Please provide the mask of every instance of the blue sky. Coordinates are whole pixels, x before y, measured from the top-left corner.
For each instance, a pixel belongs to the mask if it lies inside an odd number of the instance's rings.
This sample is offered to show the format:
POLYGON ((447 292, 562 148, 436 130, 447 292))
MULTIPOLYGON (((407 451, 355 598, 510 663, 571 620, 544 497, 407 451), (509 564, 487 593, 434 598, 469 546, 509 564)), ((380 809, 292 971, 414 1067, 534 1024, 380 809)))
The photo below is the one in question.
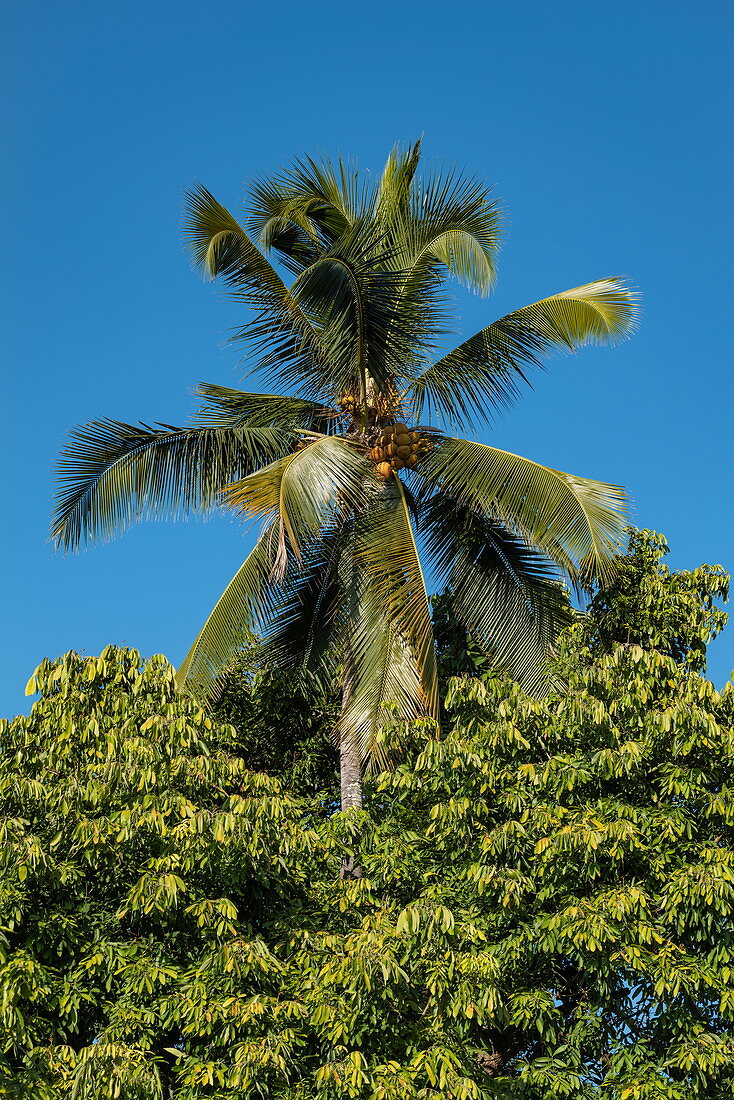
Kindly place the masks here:
MULTIPOLYGON (((113 5, 72 1, 11 6, 5 17, 3 225, 2 311, 6 414, 1 435, 5 532, 0 548, 6 617, 0 673, 0 715, 27 708, 22 686, 38 661, 72 648, 94 654, 111 641, 180 661, 212 604, 248 549, 249 541, 231 519, 142 525, 111 543, 63 558, 47 542, 55 459, 70 425, 103 415, 124 420, 183 422, 193 409, 192 388, 199 379, 237 385, 236 355, 225 346, 226 331, 241 320, 236 306, 192 272, 180 240, 182 191, 197 179, 237 211, 247 179, 271 171, 302 151, 352 154, 378 172, 392 144, 424 134, 425 158, 468 167, 495 184, 507 215, 498 291, 488 302, 456 291, 463 335, 539 297, 604 276, 626 274, 645 296, 642 325, 632 342, 554 360, 526 397, 495 429, 491 441, 556 467, 630 487, 635 523, 667 534, 673 568, 717 561, 734 570, 734 517, 732 508, 730 299, 732 246, 731 3, 658 0, 607 2, 371 2, 129 2, 113 5)), ((734 625, 711 649, 710 675, 720 686, 734 666, 734 625)))

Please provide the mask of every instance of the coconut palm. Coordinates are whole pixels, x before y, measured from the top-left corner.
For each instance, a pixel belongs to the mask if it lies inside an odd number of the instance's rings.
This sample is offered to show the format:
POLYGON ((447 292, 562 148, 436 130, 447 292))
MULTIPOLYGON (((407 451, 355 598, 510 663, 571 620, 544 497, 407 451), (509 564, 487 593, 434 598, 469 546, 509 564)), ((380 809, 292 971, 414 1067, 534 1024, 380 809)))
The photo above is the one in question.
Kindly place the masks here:
POLYGON ((52 533, 65 549, 114 533, 144 516, 229 508, 262 524, 256 544, 216 603, 178 672, 180 686, 206 698, 242 643, 255 639, 272 666, 312 672, 340 685, 343 699, 339 729, 343 808, 360 805, 364 763, 384 764, 391 740, 379 732, 392 722, 438 714, 435 655, 426 579, 426 562, 436 585, 447 584, 457 616, 497 664, 533 692, 545 690, 547 653, 570 612, 564 580, 580 587, 610 576, 625 524, 622 489, 555 470, 524 457, 455 435, 456 427, 486 423, 515 399, 545 355, 627 336, 635 319, 634 295, 615 277, 564 291, 504 316, 445 354, 439 352, 449 318, 444 284, 450 278, 485 296, 494 285, 500 216, 487 185, 457 172, 417 175, 420 145, 392 152, 378 182, 346 162, 303 160, 251 188, 248 217, 243 226, 200 185, 189 194, 186 231, 195 261, 207 276, 220 278, 250 314, 234 338, 244 344, 247 368, 288 393, 284 396, 201 384, 201 407, 189 427, 132 425, 104 419, 76 429, 61 461, 61 485, 52 533))

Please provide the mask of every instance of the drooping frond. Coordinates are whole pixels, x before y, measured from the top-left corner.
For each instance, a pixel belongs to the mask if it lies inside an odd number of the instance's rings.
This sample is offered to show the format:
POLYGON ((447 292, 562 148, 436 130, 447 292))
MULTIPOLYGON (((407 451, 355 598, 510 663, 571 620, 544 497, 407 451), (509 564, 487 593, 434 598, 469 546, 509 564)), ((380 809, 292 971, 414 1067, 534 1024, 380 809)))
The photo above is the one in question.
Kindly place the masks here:
POLYGON ((605 279, 552 296, 509 314, 477 333, 430 367, 413 383, 411 394, 419 417, 424 409, 434 410, 455 422, 463 419, 490 420, 496 411, 512 404, 528 380, 527 369, 542 366, 541 358, 559 350, 573 351, 587 344, 611 343, 630 335, 634 328, 637 314, 636 297, 619 279, 605 279))
POLYGON ((500 218, 498 206, 488 186, 475 178, 455 172, 439 172, 414 183, 408 217, 396 229, 396 238, 401 244, 401 263, 407 274, 406 288, 409 295, 421 290, 442 266, 461 283, 481 295, 488 295, 496 280, 496 262, 500 241, 500 218))
POLYGON ((203 185, 197 184, 186 196, 187 216, 184 225, 184 235, 195 263, 210 278, 222 277, 229 285, 252 295, 252 304, 279 309, 288 304, 288 291, 279 275, 230 212, 216 200, 203 185))
POLYGON ((297 437, 289 426, 251 426, 242 423, 188 428, 136 425, 105 419, 74 429, 58 463, 59 486, 51 533, 58 547, 74 550, 86 541, 110 537, 145 517, 176 517, 186 513, 203 511, 219 503, 217 493, 226 485, 291 450, 297 437))
POLYGON ((203 186, 199 185, 187 195, 187 220, 183 228, 195 262, 210 277, 222 277, 231 289, 234 297, 255 312, 254 318, 234 335, 234 339, 243 341, 254 354, 261 357, 258 365, 266 371, 270 366, 277 365, 281 372, 301 381, 302 387, 319 399, 329 394, 324 387, 323 370, 318 369, 322 356, 317 333, 267 258, 253 243, 234 217, 203 186))
POLYGON ((360 505, 364 479, 370 475, 371 467, 362 449, 342 437, 322 436, 302 448, 230 486, 225 497, 228 503, 249 517, 264 516, 277 518, 280 546, 276 571, 283 577, 289 549, 300 559, 302 544, 315 537, 337 509, 344 511, 360 505))
POLYGON ((437 676, 432 624, 426 585, 410 513, 407 491, 398 477, 392 475, 379 499, 375 501, 356 531, 354 555, 357 569, 367 572, 376 602, 384 609, 393 631, 408 648, 419 671, 425 711, 437 718, 438 712, 437 676))
POLYGON ((467 440, 445 438, 439 447, 416 467, 416 473, 430 485, 438 487, 478 514, 507 526, 550 557, 574 583, 608 578, 613 573, 615 556, 620 552, 627 523, 625 492, 620 487, 583 478, 547 467, 515 454, 467 440))
POLYGON ((293 161, 293 165, 266 181, 258 181, 251 186, 249 228, 267 248, 273 247, 289 258, 298 261, 300 251, 307 262, 313 262, 318 252, 310 251, 306 242, 327 248, 343 235, 372 204, 372 186, 364 173, 340 158, 334 164, 326 157, 320 162, 307 157, 293 161), (295 229, 295 235, 288 234, 295 229))
POLYGON ((178 687, 202 698, 210 697, 215 693, 218 680, 233 660, 241 645, 255 641, 269 617, 276 588, 273 575, 279 544, 278 524, 272 521, 263 531, 255 546, 224 590, 200 631, 176 675, 178 687))
POLYGON ((279 590, 271 619, 264 630, 259 655, 262 667, 289 670, 296 674, 301 671, 319 675, 334 660, 343 608, 342 562, 348 554, 348 524, 337 526, 321 538, 315 540, 306 548, 300 565, 292 566, 279 590))
POLYGON ((345 628, 349 641, 345 651, 342 675, 343 703, 338 729, 340 736, 354 739, 361 761, 376 771, 390 764, 384 744, 377 738, 381 730, 426 714, 428 710, 420 667, 408 642, 399 632, 375 585, 365 577, 360 588, 360 597, 345 628))
POLYGON ((543 695, 549 687, 547 662, 560 631, 571 622, 573 617, 567 591, 559 582, 558 570, 528 542, 495 522, 483 518, 444 494, 435 493, 423 512, 427 548, 436 569, 451 595, 453 609, 472 637, 484 650, 496 666, 514 679, 530 694, 543 695))

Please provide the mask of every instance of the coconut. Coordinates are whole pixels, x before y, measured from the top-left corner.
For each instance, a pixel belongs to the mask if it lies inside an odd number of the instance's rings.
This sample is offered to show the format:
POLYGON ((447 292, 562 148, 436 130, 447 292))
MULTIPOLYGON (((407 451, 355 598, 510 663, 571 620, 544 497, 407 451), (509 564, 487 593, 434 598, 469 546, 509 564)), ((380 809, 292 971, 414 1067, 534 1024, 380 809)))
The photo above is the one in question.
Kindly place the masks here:
POLYGON ((377 464, 376 471, 380 477, 386 478, 390 475, 391 471, 391 465, 388 461, 384 461, 377 464))
POLYGON ((391 459, 391 465, 393 470, 398 470, 402 469, 405 465, 404 461, 400 457, 395 457, 391 459))
POLYGON ((396 443, 390 442, 385 448, 385 454, 391 458, 397 454, 398 448, 396 443))
POLYGON ((412 454, 406 459, 406 466, 411 469, 418 461, 418 455, 412 454))
POLYGON ((397 457, 405 460, 411 455, 412 451, 411 447, 406 445, 402 445, 397 447, 397 457))
POLYGON ((406 433, 408 430, 407 426, 401 422, 397 422, 391 426, 393 434, 397 434, 406 433))
POLYGON ((384 450, 380 447, 373 447, 370 452, 370 457, 373 462, 378 463, 384 461, 385 457, 384 450))

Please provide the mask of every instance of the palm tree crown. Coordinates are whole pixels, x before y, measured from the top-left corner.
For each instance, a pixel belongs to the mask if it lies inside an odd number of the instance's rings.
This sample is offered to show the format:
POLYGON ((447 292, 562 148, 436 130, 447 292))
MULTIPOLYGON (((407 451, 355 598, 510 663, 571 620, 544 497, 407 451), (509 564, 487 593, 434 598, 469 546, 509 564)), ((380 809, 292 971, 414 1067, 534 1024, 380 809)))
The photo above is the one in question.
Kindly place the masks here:
POLYGON ((340 726, 343 805, 359 804, 359 764, 385 758, 379 730, 395 717, 437 716, 436 662, 423 560, 450 589, 456 613, 496 662, 532 691, 544 690, 546 653, 570 613, 562 578, 581 586, 611 574, 625 524, 625 496, 620 488, 557 471, 514 454, 449 434, 456 425, 486 421, 518 396, 532 369, 550 352, 624 338, 635 324, 635 298, 619 279, 609 278, 551 296, 500 318, 448 353, 436 354, 449 318, 444 286, 449 276, 485 296, 495 283, 499 216, 487 186, 460 173, 417 176, 420 144, 392 152, 378 183, 345 162, 303 160, 252 189, 244 227, 200 185, 189 194, 186 231, 195 261, 209 277, 220 277, 250 316, 235 338, 245 343, 247 365, 288 397, 200 384, 201 407, 192 426, 181 428, 97 421, 76 430, 61 460, 61 485, 52 531, 58 545, 68 548, 115 532, 145 515, 200 511, 223 505, 262 522, 258 541, 219 599, 178 671, 181 686, 208 695, 242 642, 257 638, 267 662, 337 678, 344 694, 340 726))

